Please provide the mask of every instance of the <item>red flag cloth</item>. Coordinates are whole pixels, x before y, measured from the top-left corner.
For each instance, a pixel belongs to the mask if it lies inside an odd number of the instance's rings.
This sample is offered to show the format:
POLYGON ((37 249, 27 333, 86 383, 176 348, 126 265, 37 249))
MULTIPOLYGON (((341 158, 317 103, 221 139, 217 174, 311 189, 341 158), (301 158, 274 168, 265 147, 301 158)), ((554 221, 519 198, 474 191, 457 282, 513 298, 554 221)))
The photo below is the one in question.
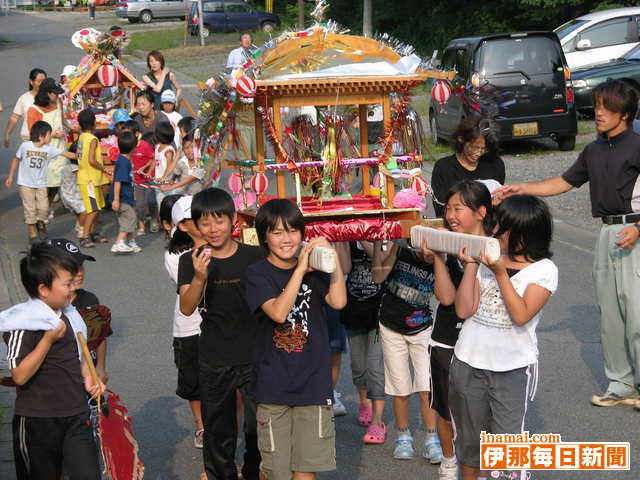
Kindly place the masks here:
POLYGON ((127 414, 128 410, 120 402, 120 397, 110 390, 107 402, 107 411, 99 415, 99 429, 102 449, 106 470, 112 480, 142 480, 144 473, 144 467, 138 456, 138 445, 132 433, 131 419, 127 414))
POLYGON ((402 228, 399 221, 379 218, 364 218, 360 219, 354 219, 340 222, 332 221, 325 221, 313 222, 306 224, 305 231, 305 241, 309 241, 314 238, 319 237, 324 237, 330 242, 367 241, 378 241, 402 238, 402 228))

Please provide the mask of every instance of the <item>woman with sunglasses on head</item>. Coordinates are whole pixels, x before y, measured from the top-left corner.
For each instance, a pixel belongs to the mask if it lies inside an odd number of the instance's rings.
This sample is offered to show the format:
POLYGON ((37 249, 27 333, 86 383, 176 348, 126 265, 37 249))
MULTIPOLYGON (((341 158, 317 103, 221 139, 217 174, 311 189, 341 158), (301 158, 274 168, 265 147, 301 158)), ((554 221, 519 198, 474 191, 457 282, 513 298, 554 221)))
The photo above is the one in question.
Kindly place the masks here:
POLYGON ((442 217, 445 209, 444 198, 451 187, 462 180, 480 180, 493 179, 504 185, 505 177, 505 164, 498 155, 498 147, 497 142, 489 127, 488 122, 478 117, 470 117, 462 120, 454 132, 451 142, 455 152, 454 154, 440 159, 435 163, 432 174, 431 183, 434 195, 433 204, 436 216, 442 217))

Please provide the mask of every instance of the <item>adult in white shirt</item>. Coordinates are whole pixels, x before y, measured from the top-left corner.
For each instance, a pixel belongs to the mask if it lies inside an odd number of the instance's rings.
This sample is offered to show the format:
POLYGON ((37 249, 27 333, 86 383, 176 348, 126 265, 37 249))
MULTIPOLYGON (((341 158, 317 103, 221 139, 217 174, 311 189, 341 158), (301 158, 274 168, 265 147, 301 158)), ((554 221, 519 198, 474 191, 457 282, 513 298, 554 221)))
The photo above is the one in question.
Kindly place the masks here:
POLYGON ((250 33, 245 32, 240 35, 240 47, 237 48, 231 51, 229 54, 227 62, 226 67, 231 69, 239 67, 243 65, 246 61, 249 55, 249 49, 252 44, 252 37, 250 33))
POLYGON ((7 124, 4 135, 3 142, 5 148, 9 148, 9 138, 21 118, 22 122, 20 133, 22 141, 29 141, 30 137, 26 119, 26 115, 29 108, 33 105, 35 96, 38 92, 41 83, 46 77, 46 72, 40 68, 35 68, 30 71, 28 84, 29 90, 20 96, 17 101, 7 124))

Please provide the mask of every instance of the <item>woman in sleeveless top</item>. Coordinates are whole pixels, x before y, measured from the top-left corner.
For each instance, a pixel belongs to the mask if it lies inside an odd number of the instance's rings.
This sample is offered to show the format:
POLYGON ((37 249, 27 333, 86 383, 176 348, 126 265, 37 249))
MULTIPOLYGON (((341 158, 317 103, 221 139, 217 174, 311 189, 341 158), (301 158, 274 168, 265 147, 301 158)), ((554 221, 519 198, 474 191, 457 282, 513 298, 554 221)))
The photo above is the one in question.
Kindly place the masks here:
MULTIPOLYGON (((59 107, 58 95, 65 92, 60 85, 52 78, 46 78, 42 83, 39 90, 34 99, 34 103, 27 112, 27 123, 29 131, 35 122, 42 121, 48 122, 52 129, 52 137, 50 145, 63 151, 66 151, 66 134, 63 127, 62 111, 59 107)), ((47 187, 54 188, 61 186, 61 179, 62 170, 68 161, 64 156, 60 155, 50 161, 47 171, 47 187)))
POLYGON ((161 110, 161 96, 162 92, 169 89, 174 91, 179 105, 182 89, 175 77, 174 73, 165 67, 165 59, 161 52, 153 50, 147 56, 147 65, 149 69, 149 73, 143 77, 143 81, 150 89, 154 97, 154 109, 161 110))
POLYGON ((35 68, 30 71, 28 84, 29 90, 20 96, 16 102, 7 124, 4 135, 3 142, 5 148, 9 148, 9 139, 11 134, 20 120, 23 120, 20 131, 21 141, 29 141, 29 130, 26 117, 29 107, 33 104, 35 96, 38 92, 40 85, 46 77, 46 73, 39 68, 35 68))

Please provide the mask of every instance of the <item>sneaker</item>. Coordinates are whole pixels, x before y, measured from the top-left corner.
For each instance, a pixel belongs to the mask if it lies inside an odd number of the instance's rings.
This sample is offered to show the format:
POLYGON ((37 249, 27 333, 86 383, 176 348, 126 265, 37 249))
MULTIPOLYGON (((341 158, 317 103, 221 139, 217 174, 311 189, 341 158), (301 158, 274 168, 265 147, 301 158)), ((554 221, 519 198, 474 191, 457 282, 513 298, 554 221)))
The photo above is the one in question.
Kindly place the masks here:
POLYGON ((157 233, 159 230, 159 226, 158 222, 154 219, 150 221, 150 232, 155 233, 157 233))
POLYGON ((194 438, 194 444, 195 448, 203 449, 203 439, 204 429, 200 429, 195 431, 194 438))
POLYGON ((596 406, 605 407, 609 407, 618 405, 622 404, 635 406, 638 399, 637 394, 632 397, 624 397, 619 395, 608 391, 601 395, 594 395, 591 399, 591 403, 596 406))
POLYGON ((120 243, 115 243, 111 248, 111 252, 116 254, 133 253, 134 251, 130 246, 123 242, 118 242, 120 243))
POLYGON ((339 392, 334 391, 334 396, 333 413, 334 417, 340 416, 344 416, 348 413, 347 412, 346 408, 340 399, 341 395, 339 392))
POLYGON ((136 240, 130 240, 127 244, 133 251, 133 253, 140 253, 142 250, 140 246, 134 241, 136 240))
POLYGON ((137 229, 136 234, 137 236, 141 236, 145 235, 145 230, 144 226, 137 229))
POLYGON ((442 451, 439 439, 437 434, 427 434, 423 446, 423 458, 430 460, 430 464, 437 464, 441 463, 442 459, 442 451))
POLYGON ((410 433, 400 433, 396 438, 395 443, 395 447, 393 455, 395 459, 412 459, 415 453, 413 443, 413 438, 410 433))
POLYGON ((438 478, 440 480, 458 480, 458 469, 457 462, 454 457, 453 461, 449 461, 444 458, 442 462, 439 467, 438 478))
POLYGON ((54 209, 49 209, 48 216, 46 222, 47 223, 51 222, 54 218, 54 209))
POLYGON ((47 228, 46 227, 45 222, 41 221, 37 221, 36 223, 36 227, 40 240, 46 240, 48 236, 47 228))

